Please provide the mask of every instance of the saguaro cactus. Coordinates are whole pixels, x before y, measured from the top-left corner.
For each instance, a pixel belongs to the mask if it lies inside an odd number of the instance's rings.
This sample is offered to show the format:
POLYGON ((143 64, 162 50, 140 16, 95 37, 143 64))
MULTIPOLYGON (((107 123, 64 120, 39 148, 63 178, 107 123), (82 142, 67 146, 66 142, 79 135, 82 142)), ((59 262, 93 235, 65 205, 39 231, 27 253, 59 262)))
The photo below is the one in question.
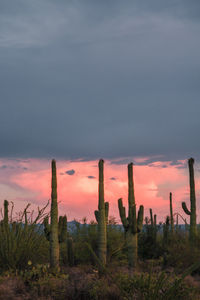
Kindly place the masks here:
POLYGON ((171 191, 169 195, 170 201, 170 218, 171 232, 173 235, 174 231, 174 220, 173 213, 172 198, 172 194, 171 191))
POLYGON ((190 193, 190 210, 188 210, 188 209, 185 202, 182 202, 182 207, 185 213, 190 216, 190 234, 189 236, 192 243, 196 240, 197 231, 196 218, 196 202, 195 189, 194 170, 194 166, 193 168, 194 163, 194 159, 192 158, 191 157, 188 161, 189 171, 190 193))
POLYGON ((8 231, 9 227, 8 220, 8 208, 9 202, 6 200, 4 200, 4 217, 3 221, 4 229, 8 231))
POLYGON ((155 213, 153 217, 153 214, 152 210, 150 207, 150 215, 151 229, 151 233, 153 240, 154 243, 156 243, 157 235, 157 216, 155 213))
POLYGON ((50 268, 56 271, 59 269, 59 251, 58 232, 58 214, 57 195, 57 186, 56 167, 56 161, 52 159, 52 183, 51 202, 51 215, 50 234, 50 268))
POLYGON ((123 205, 121 197, 118 201, 118 204, 120 216, 125 231, 126 245, 127 243, 128 255, 129 267, 132 268, 136 267, 137 263, 138 247, 138 233, 142 230, 143 222, 144 211, 144 207, 141 205, 138 212, 138 217, 136 217, 136 208, 134 192, 133 173, 133 163, 128 164, 128 205, 129 207, 128 212, 128 216, 126 219, 126 215, 125 208, 123 205))
POLYGON ((164 222, 163 227, 163 245, 166 249, 168 247, 169 239, 169 235, 170 223, 170 219, 168 215, 166 218, 165 224, 164 222))
POLYGON ((107 228, 106 228, 108 216, 109 207, 109 203, 108 202, 104 202, 104 174, 103 169, 104 161, 101 159, 98 164, 99 168, 99 195, 98 210, 95 211, 95 216, 98 223, 98 256, 102 264, 105 266, 106 262, 107 244, 107 228))

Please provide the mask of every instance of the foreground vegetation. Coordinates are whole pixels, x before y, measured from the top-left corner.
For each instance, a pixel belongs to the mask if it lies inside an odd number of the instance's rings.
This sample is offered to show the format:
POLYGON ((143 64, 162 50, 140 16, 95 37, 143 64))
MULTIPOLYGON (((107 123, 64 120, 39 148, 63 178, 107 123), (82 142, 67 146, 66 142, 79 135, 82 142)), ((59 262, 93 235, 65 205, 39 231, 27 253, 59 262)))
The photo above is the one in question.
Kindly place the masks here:
POLYGON ((117 224, 114 217, 109 216, 109 204, 104 201, 104 179, 103 172, 104 164, 103 160, 99 160, 99 199, 98 210, 94 212, 96 219, 88 224, 85 217, 81 223, 73 221, 73 229, 68 228, 67 217, 63 216, 58 217, 56 162, 52 160, 52 182, 51 205, 50 213, 46 212, 48 208, 48 204, 43 208, 38 210, 37 216, 33 219, 33 213, 29 212, 30 204, 25 208, 23 212, 19 213, 17 219, 13 219, 13 205, 5 199, 3 217, 0 226, 0 299, 142 299, 166 299, 200 299, 200 237, 196 220, 196 202, 193 164, 195 160, 189 159, 190 193, 191 210, 183 202, 183 209, 190 217, 190 226, 185 222, 185 227, 178 225, 178 214, 173 212, 172 193, 169 194, 169 215, 164 224, 157 224, 157 217, 150 208, 150 215, 144 218, 144 209, 141 205, 136 216, 136 203, 134 194, 133 167, 132 163, 128 165, 128 218, 120 198, 118 202, 122 225, 117 224))

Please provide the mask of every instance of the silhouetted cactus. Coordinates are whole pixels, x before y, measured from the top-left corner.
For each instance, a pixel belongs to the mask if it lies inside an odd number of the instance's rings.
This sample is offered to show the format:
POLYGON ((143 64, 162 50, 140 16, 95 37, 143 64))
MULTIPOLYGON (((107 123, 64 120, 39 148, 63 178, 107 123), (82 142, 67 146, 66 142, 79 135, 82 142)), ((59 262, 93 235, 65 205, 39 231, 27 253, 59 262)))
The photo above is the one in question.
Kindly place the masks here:
POLYGON ((154 243, 156 243, 157 237, 157 217, 156 213, 153 217, 152 209, 150 207, 150 214, 151 228, 151 232, 152 238, 154 243))
POLYGON ((9 229, 9 224, 8 221, 9 223, 8 216, 8 208, 9 202, 6 200, 4 200, 4 217, 3 222, 4 230, 8 231, 9 229))
POLYGON ((182 207, 185 213, 190 216, 190 240, 192 243, 195 242, 197 234, 196 217, 196 202, 195 189, 194 170, 194 166, 193 168, 194 163, 194 159, 192 158, 191 157, 188 161, 189 171, 190 192, 190 210, 188 210, 188 209, 185 202, 182 202, 182 207))
POLYGON ((58 233, 58 214, 57 195, 57 186, 56 167, 56 161, 52 159, 52 183, 51 202, 51 215, 50 234, 50 265, 51 269, 57 271, 59 268, 59 252, 58 233))
POLYGON ((99 168, 99 195, 98 210, 95 211, 95 216, 98 223, 98 256, 101 262, 105 267, 106 264, 107 244, 107 229, 106 227, 108 218, 109 204, 108 202, 104 202, 104 174, 103 169, 104 161, 101 159, 98 164, 99 168))
POLYGON ((172 198, 172 194, 171 191, 169 195, 170 201, 170 218, 171 232, 173 235, 174 231, 174 220, 173 213, 172 198))
POLYGON ((169 235, 170 229, 169 231, 170 227, 170 219, 168 215, 166 218, 166 221, 164 225, 163 223, 163 244, 164 248, 167 248, 168 247, 169 239, 169 235))
POLYGON ((129 207, 128 212, 128 216, 126 219, 126 215, 125 208, 123 205, 121 197, 118 201, 118 204, 120 216, 125 231, 126 245, 127 243, 128 255, 129 267, 134 268, 132 267, 136 267, 137 263, 138 249, 138 233, 142 230, 143 222, 144 211, 144 207, 141 205, 138 212, 138 217, 136 217, 136 208, 134 192, 133 173, 133 163, 128 164, 128 205, 129 207))
POLYGON ((59 219, 58 229, 59 235, 59 243, 65 243, 67 240, 67 219, 66 215, 64 216, 60 216, 59 219))
POLYGON ((50 217, 46 216, 43 221, 44 229, 44 233, 47 240, 50 241, 50 231, 49 218, 50 217))

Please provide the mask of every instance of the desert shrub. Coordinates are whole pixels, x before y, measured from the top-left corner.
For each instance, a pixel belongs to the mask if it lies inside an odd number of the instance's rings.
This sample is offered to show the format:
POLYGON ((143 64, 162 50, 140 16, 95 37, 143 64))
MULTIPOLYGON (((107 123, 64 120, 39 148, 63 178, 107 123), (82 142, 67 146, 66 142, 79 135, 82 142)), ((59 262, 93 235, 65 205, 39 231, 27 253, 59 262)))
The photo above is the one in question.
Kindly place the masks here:
MULTIPOLYGON (((172 236, 169 245, 168 243, 167 251, 164 257, 164 265, 173 267, 178 271, 176 272, 181 272, 188 267, 198 261, 200 261, 200 254, 199 250, 200 246, 200 242, 199 238, 197 238, 196 245, 191 246, 190 241, 189 243, 188 235, 186 232, 182 231, 182 232, 175 233, 173 237, 172 236)), ((198 269, 194 271, 200 274, 200 268, 196 268, 198 269)))
POLYGON ((131 276, 127 274, 119 274, 117 280, 119 286, 121 291, 126 295, 125 298, 127 299, 150 300, 148 299, 155 300, 169 300, 174 299, 172 300, 180 299, 184 300, 195 299, 196 292, 194 288, 184 282, 184 278, 186 275, 182 277, 178 277, 167 274, 163 272, 158 274, 159 273, 153 273, 136 273, 131 276))

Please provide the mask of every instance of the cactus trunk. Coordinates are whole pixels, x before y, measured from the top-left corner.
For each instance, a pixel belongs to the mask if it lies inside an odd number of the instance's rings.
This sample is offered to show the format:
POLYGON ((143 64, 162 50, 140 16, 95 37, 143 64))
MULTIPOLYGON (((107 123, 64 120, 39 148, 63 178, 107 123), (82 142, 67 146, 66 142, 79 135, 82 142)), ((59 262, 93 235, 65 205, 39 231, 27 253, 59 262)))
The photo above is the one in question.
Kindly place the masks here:
POLYGON ((128 257, 129 267, 131 268, 135 268, 137 267, 138 255, 138 235, 136 234, 132 234, 129 230, 126 234, 126 244, 128 252, 128 257))
POLYGON ((133 171, 133 163, 128 164, 128 206, 129 204, 128 218, 126 218, 126 216, 125 207, 123 206, 122 199, 118 199, 118 204, 120 216, 125 232, 126 243, 128 252, 128 259, 129 267, 134 269, 137 265, 138 249, 138 233, 142 230, 143 220, 144 210, 143 206, 140 206, 138 213, 138 217, 136 217, 136 208, 134 192, 133 171))
POLYGON ((103 167, 104 161, 100 159, 99 164, 99 196, 98 211, 95 211, 95 216, 98 223, 98 256, 100 260, 104 267, 106 264, 107 244, 107 226, 108 212, 109 206, 107 202, 105 204, 104 199, 104 176, 103 167))
POLYGON ((52 184, 51 203, 51 215, 50 234, 50 265, 51 269, 56 271, 59 270, 59 251, 58 232, 58 214, 57 195, 57 187, 56 168, 56 161, 52 159, 52 184))
POLYGON ((193 168, 194 163, 194 159, 192 158, 191 157, 188 161, 189 171, 190 193, 190 210, 188 210, 188 209, 185 202, 182 202, 182 207, 184 211, 187 215, 190 215, 190 240, 192 244, 196 241, 197 234, 196 215, 196 202, 195 189, 194 170, 194 166, 193 168))

